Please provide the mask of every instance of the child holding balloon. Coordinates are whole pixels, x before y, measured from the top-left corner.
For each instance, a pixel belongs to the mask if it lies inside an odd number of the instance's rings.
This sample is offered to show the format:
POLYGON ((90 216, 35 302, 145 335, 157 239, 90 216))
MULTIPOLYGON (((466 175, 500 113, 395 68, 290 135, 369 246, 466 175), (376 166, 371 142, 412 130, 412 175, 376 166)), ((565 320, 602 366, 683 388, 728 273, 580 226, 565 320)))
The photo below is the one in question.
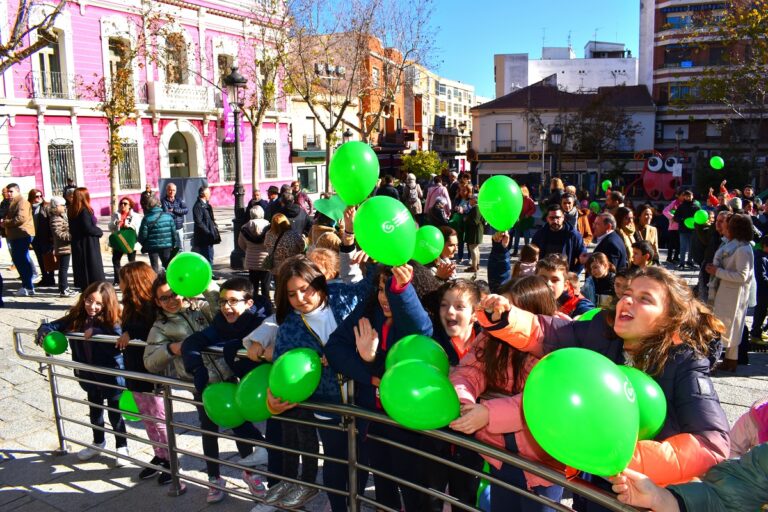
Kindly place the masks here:
MULTIPOLYGON (((107 282, 100 281, 89 284, 64 317, 52 322, 42 324, 38 329, 36 342, 41 343, 46 334, 53 331, 65 332, 83 332, 85 340, 70 340, 73 361, 119 370, 124 369, 123 356, 114 344, 88 341, 94 335, 117 335, 121 334, 120 319, 120 307, 114 288, 107 282)), ((87 394, 87 399, 92 405, 89 410, 91 424, 96 427, 104 428, 103 405, 105 401, 110 408, 119 409, 119 399, 121 390, 110 386, 124 386, 124 379, 90 371, 74 370, 75 374, 78 378, 94 382, 80 381, 80 386, 87 394), (107 384, 103 386, 95 382, 107 384)), ((116 451, 122 455, 128 455, 125 423, 119 412, 107 411, 115 436, 116 451)), ((84 461, 93 458, 106 444, 104 431, 93 428, 93 446, 88 446, 77 453, 78 459, 84 461)), ((118 458, 115 466, 122 466, 122 460, 118 458)))
MULTIPOLYGON (((518 349, 538 357, 563 347, 582 347, 601 353, 617 364, 629 365, 648 373, 662 388, 667 404, 667 416, 661 431, 652 439, 638 441, 628 467, 649 475, 659 485, 686 482, 704 473, 708 469, 729 455, 729 426, 709 375, 710 359, 724 330, 723 325, 707 307, 695 300, 686 281, 659 267, 649 267, 633 277, 614 311, 602 312, 589 321, 574 322, 543 315, 534 315, 518 308, 502 296, 489 296, 482 303, 483 310, 478 315, 479 321, 491 334, 518 349)), ((582 404, 595 408, 596 421, 599 421, 601 404, 582 404)), ((589 435, 589 426, 568 425, 569 429, 584 428, 585 436, 589 435)), ((584 510, 600 510, 594 505, 588 505, 584 510)), ((608 488, 605 480, 598 480, 598 484, 608 488)))

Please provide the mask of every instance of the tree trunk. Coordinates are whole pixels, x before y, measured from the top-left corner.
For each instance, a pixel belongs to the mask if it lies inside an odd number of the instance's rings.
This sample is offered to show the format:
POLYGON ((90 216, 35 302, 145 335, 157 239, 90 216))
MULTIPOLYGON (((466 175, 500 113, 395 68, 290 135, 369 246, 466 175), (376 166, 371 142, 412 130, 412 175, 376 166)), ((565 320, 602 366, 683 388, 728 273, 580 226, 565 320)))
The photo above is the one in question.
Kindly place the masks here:
POLYGON ((331 195, 332 191, 330 180, 330 164, 332 153, 332 149, 331 145, 332 141, 332 131, 326 130, 325 132, 326 154, 326 159, 325 184, 324 191, 331 195))
POLYGON ((119 179, 119 165, 115 157, 110 156, 110 204, 110 210, 112 214, 118 211, 118 201, 119 179))
POLYGON ((252 132, 252 168, 251 172, 252 176, 252 197, 254 191, 258 189, 259 185, 259 161, 260 150, 259 141, 260 137, 261 123, 251 124, 252 132))

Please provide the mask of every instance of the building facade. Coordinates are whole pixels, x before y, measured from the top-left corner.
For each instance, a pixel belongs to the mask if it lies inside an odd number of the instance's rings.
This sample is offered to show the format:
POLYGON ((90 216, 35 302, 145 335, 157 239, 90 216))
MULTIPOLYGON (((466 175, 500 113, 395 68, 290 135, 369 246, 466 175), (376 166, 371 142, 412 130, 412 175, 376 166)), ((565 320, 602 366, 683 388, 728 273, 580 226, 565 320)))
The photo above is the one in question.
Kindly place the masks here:
MULTIPOLYGON (((138 196, 147 184, 156 190, 160 178, 195 178, 205 180, 211 188, 213 205, 233 205, 234 144, 223 141, 221 88, 223 77, 242 59, 241 73, 248 77, 243 68, 255 46, 260 2, 254 3, 254 13, 238 1, 196 1, 160 0, 152 2, 100 0, 68 4, 54 24, 58 40, 4 74, 0 83, 4 106, 0 107, 0 150, 4 159, 0 164, 0 179, 42 189, 46 197, 60 194, 69 176, 80 186, 88 187, 97 215, 109 214, 110 195, 107 123, 93 85, 108 80, 119 66, 131 66, 137 116, 120 129, 125 157, 120 165, 118 196, 138 196), (144 40, 148 52, 126 63, 121 47, 144 40), (163 29, 155 33, 147 29, 147 16, 150 11, 163 29)), ((286 101, 277 101, 263 124, 260 140, 253 143, 248 123, 244 123, 240 145, 246 200, 250 197, 252 151, 260 151, 259 185, 262 189, 289 181, 294 173, 290 164, 289 120, 286 101)), ((43 12, 30 12, 30 23, 43 12)), ((2 13, 12 22, 15 12, 2 13)))

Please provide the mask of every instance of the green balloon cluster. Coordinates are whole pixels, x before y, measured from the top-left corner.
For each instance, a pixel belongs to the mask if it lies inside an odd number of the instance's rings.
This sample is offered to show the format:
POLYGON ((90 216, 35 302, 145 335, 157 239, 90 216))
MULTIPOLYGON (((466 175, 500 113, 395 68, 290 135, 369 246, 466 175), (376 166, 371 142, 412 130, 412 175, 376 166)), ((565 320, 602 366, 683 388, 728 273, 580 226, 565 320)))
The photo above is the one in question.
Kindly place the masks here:
POLYGON ((703 225, 707 223, 709 219, 709 215, 707 211, 705 210, 700 210, 696 211, 693 218, 696 225, 697 224, 703 225))
POLYGON ((577 317, 576 321, 589 321, 593 319, 596 315, 602 311, 602 309, 598 307, 596 307, 584 313, 577 317))
POLYGON ((121 395, 118 402, 118 407, 122 412, 122 416, 125 421, 134 422, 142 421, 140 417, 134 416, 134 414, 139 414, 139 410, 133 394, 132 392, 126 389, 122 391, 121 395))
POLYGON ((711 157, 709 162, 711 167, 716 170, 720 170, 724 168, 725 164, 725 163, 724 159, 720 156, 714 156, 712 157, 711 157))
POLYGON ((442 346, 433 339, 423 335, 414 334, 403 337, 398 341, 388 350, 385 362, 385 368, 389 370, 399 363, 408 360, 418 360, 430 365, 447 377, 450 367, 448 356, 442 346))
POLYGON ((552 352, 539 361, 528 376, 523 393, 523 408, 526 422, 533 436, 543 449, 561 463, 595 475, 608 476, 617 474, 626 468, 634 453, 639 431, 639 413, 634 389, 626 376, 612 361, 594 351, 578 348, 566 348, 552 352))
POLYGON ((397 266, 404 264, 412 258, 417 238, 417 227, 409 211, 402 202, 387 196, 376 196, 367 200, 359 207, 354 219, 354 230, 357 241, 361 248, 374 260, 386 265, 397 266))
POLYGON ((329 177, 334 188, 342 200, 348 205, 356 205, 362 202, 371 194, 379 177, 379 163, 378 156, 368 144, 358 141, 352 141, 344 144, 336 151, 330 162, 329 177))
POLYGON ((496 175, 485 181, 480 189, 478 197, 478 206, 484 219, 497 231, 507 231, 515 225, 522 211, 523 198, 522 193, 517 183, 506 175, 496 175))
POLYGON ((269 385, 269 376, 272 368, 272 364, 262 364, 249 372, 240 382, 235 393, 235 402, 240 413, 245 420, 254 422, 263 421, 271 417, 271 414, 267 406, 267 392, 269 385))
POLYGON ((666 419, 667 407, 666 398, 660 386, 650 376, 638 369, 625 366, 619 366, 620 370, 625 374, 631 383, 636 395, 639 413, 639 425, 638 436, 639 440, 652 440, 662 428, 666 419))
POLYGON ((430 225, 426 225, 421 227, 417 230, 414 251, 412 259, 423 265, 431 263, 439 257, 444 247, 444 237, 442 233, 437 227, 430 225))
POLYGON ((202 396, 202 400, 205 412, 213 423, 224 428, 232 428, 240 426, 246 421, 236 404, 236 394, 238 386, 234 383, 228 382, 217 382, 207 386, 203 392, 202 396))
POLYGON ((182 252, 172 259, 168 267, 166 273, 168 284, 173 291, 179 295, 185 297, 194 297, 204 292, 212 280, 212 269, 210 263, 200 254, 192 252, 182 252))
POLYGON ((58 331, 52 331, 43 338, 42 347, 47 354, 55 355, 59 355, 65 352, 68 347, 68 340, 64 334, 58 331))
POLYGON ((684 220, 684 224, 687 228, 692 230, 695 229, 695 221, 694 217, 689 217, 684 220))
POLYGON ((458 417, 460 412, 459 400, 455 390, 448 377, 436 368, 421 361, 412 359, 400 362, 387 370, 381 379, 380 392, 382 405, 387 414, 403 426, 418 430, 442 428, 458 417))
POLYGON ((322 368, 320 357, 317 352, 309 348, 297 348, 284 353, 273 364, 268 380, 269 388, 274 396, 285 401, 297 403, 305 401, 312 395, 319 384, 321 376, 322 368))
POLYGON ((609 180, 605 180, 601 183, 601 187, 603 191, 603 192, 607 192, 607 190, 612 188, 612 182, 609 180))

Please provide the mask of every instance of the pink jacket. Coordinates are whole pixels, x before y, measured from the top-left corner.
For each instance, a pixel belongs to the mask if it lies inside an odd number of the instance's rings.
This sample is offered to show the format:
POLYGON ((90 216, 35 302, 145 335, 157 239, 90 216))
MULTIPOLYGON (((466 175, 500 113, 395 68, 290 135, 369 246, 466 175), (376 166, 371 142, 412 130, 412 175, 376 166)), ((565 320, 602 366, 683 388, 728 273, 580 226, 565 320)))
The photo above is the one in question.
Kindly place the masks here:
POLYGON ((755 403, 748 411, 738 418, 731 430, 730 458, 738 458, 742 456, 756 445, 768 442, 768 398, 755 403))
MULTIPOLYGON (((504 434, 513 433, 521 456, 534 461, 543 463, 560 470, 564 467, 546 454, 533 438, 524 420, 522 406, 522 393, 513 394, 514 376, 511 368, 508 368, 506 378, 506 390, 510 395, 501 395, 488 399, 483 399, 481 403, 489 410, 489 424, 474 434, 478 440, 503 449, 505 445, 504 434)), ((487 391, 487 383, 483 363, 476 358, 475 350, 471 350, 460 362, 459 366, 453 368, 450 377, 462 404, 477 403, 478 397, 487 391)), ((551 482, 526 472, 525 474, 529 489, 536 486, 551 486, 551 482)), ((524 371, 526 377, 539 359, 531 355, 527 359, 524 371)), ((501 461, 490 457, 482 456, 498 470, 501 466, 501 461)), ((483 347, 486 335, 480 336, 477 347, 483 347)))
POLYGON ((428 212, 435 203, 438 197, 442 197, 444 200, 444 210, 450 218, 451 212, 451 203, 448 190, 445 186, 441 185, 439 186, 433 186, 429 188, 425 202, 424 212, 428 212))
POLYGON ((679 230, 679 224, 673 220, 674 213, 672 212, 679 206, 680 202, 676 199, 675 199, 665 207, 663 211, 663 215, 669 219, 669 230, 679 230))

